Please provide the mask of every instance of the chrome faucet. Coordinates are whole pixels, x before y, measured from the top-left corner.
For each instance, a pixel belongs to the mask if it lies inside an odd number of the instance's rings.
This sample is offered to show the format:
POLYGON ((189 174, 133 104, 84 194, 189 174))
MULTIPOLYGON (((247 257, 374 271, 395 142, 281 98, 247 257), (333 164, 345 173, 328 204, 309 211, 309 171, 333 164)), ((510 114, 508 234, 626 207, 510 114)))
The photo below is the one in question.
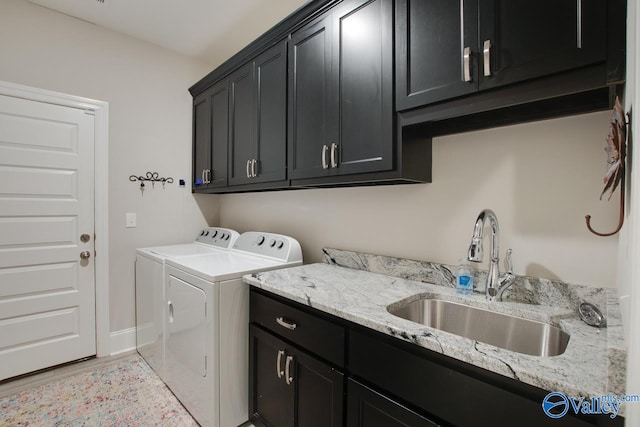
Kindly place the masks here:
POLYGON ((474 262, 483 262, 483 235, 485 223, 485 218, 488 218, 491 229, 491 241, 490 248, 491 256, 485 291, 486 298, 491 301, 495 299, 502 302, 502 297, 505 290, 514 283, 515 277, 512 271, 511 249, 507 250, 505 258, 505 266, 507 270, 506 274, 501 275, 499 271, 499 229, 497 217, 493 211, 489 209, 484 209, 478 216, 475 222, 473 236, 468 252, 468 260, 474 262))

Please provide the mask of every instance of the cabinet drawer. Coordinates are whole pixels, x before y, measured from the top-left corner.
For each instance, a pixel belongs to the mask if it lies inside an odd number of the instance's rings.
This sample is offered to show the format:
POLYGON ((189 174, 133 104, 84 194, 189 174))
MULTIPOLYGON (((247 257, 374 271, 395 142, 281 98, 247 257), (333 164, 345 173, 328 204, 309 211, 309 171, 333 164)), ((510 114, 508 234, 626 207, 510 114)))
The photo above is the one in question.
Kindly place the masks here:
POLYGON ((345 328, 326 319, 314 315, 282 302, 252 291, 250 301, 250 320, 305 349, 338 366, 344 366, 345 328))

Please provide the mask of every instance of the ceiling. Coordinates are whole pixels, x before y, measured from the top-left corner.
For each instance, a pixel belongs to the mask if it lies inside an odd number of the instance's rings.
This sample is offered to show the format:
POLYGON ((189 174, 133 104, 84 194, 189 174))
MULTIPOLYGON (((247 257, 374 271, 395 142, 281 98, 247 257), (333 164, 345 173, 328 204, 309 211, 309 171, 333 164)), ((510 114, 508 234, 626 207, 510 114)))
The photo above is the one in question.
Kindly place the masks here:
POLYGON ((51 0, 28 0, 33 3, 47 8, 166 48, 211 64, 216 64, 222 62, 263 33, 308 0, 51 0))

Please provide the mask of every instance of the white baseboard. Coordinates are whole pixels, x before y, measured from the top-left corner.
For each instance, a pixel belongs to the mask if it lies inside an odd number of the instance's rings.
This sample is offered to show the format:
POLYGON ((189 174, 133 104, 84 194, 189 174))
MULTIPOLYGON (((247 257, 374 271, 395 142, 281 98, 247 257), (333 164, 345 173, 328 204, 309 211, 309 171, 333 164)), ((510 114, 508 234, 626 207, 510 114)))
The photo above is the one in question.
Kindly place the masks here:
POLYGON ((131 351, 136 349, 136 327, 125 329, 117 331, 110 332, 110 355, 112 356, 126 352, 131 351))

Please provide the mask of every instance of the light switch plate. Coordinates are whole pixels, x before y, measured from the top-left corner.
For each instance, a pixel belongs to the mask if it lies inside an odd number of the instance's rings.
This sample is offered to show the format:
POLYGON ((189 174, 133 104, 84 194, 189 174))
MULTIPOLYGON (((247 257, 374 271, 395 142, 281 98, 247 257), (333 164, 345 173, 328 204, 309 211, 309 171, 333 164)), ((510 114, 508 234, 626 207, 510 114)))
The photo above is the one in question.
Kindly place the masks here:
POLYGON ((126 228, 134 228, 137 226, 136 221, 137 223, 136 214, 137 213, 126 213, 126 228))

